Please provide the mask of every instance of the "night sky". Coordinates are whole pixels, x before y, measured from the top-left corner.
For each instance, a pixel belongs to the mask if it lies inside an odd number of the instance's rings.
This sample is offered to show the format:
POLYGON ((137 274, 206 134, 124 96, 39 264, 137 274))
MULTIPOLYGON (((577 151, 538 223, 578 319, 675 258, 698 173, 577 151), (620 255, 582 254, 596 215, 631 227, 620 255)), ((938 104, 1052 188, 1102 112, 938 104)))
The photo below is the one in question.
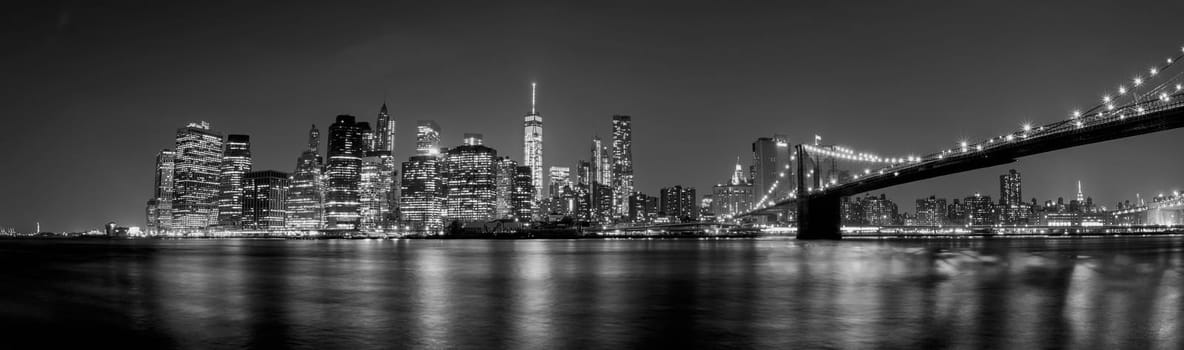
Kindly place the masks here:
MULTIPOLYGON (((983 139, 1018 129, 1025 120, 1039 124, 1066 118, 1074 108, 1092 106, 1104 94, 1179 51, 1184 41, 1184 2, 1087 1, 1045 2, 806 2, 778 7, 750 1, 491 4, 429 1, 360 3, 339 2, 175 1, 33 1, 5 5, 0 14, 0 101, 5 161, 0 178, 0 226, 29 232, 38 220, 43 230, 70 231, 94 228, 108 221, 143 227, 157 150, 174 146, 175 129, 191 121, 206 120, 219 132, 251 134, 255 169, 292 172, 311 123, 325 132, 336 114, 351 114, 371 122, 385 99, 398 123, 397 158, 412 155, 415 119, 434 119, 443 127, 443 146, 457 145, 466 131, 485 134, 485 144, 516 160, 522 160, 522 115, 529 110, 529 82, 539 82, 539 110, 544 117, 545 165, 571 166, 588 155, 592 135, 609 139, 612 114, 633 115, 636 187, 647 194, 674 184, 692 185, 702 194, 729 177, 737 155, 750 162, 750 144, 756 137, 787 133, 795 144, 821 134, 825 141, 885 155, 927 154, 966 139, 983 139)), ((1184 129, 1044 154, 1007 165, 892 188, 885 191, 907 212, 919 196, 963 197, 977 191, 998 198, 998 175, 1013 167, 1023 172, 1024 198, 1073 198, 1077 179, 1100 205, 1184 187, 1184 129)))

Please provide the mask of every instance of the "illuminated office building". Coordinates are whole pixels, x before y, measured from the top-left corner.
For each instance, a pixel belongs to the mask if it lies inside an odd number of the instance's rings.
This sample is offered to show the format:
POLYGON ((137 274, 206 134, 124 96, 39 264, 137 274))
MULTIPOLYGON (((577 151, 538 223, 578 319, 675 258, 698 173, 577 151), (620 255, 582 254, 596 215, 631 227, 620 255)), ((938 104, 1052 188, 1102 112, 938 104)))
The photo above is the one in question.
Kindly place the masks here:
POLYGON ((604 145, 602 141, 599 137, 594 136, 592 140, 591 155, 591 182, 596 182, 605 185, 612 186, 612 154, 608 146, 604 145))
POLYGON ((422 156, 438 156, 440 153, 439 145, 440 137, 440 127, 435 121, 429 120, 417 120, 416 154, 422 156))
POLYGON ((387 152, 394 157, 395 154, 396 130, 396 120, 389 115, 388 111, 387 104, 383 103, 378 114, 375 127, 374 142, 373 151, 387 152))
POLYGON ((717 217, 724 218, 729 218, 739 213, 745 212, 751 209, 753 204, 753 187, 745 173, 741 164, 737 163, 735 170, 729 182, 715 185, 712 194, 712 211, 717 217))
POLYGON ((671 187, 661 188, 659 196, 659 207, 656 214, 674 218, 679 221, 696 219, 699 215, 698 204, 696 200, 696 193, 694 188, 677 185, 671 187))
POLYGON ((170 149, 164 149, 159 152, 156 158, 156 165, 154 175, 153 197, 148 201, 147 210, 147 227, 149 235, 161 235, 172 231, 172 209, 174 193, 175 152, 170 149))
POLYGON ((448 150, 442 163, 441 176, 443 177, 445 194, 445 216, 449 221, 472 222, 482 222, 492 220, 496 214, 497 176, 495 162, 497 158, 496 151, 483 145, 480 134, 466 134, 463 145, 448 150))
POLYGON ((297 161, 296 168, 291 178, 286 207, 288 214, 286 224, 290 229, 304 231, 313 231, 320 230, 324 224, 324 191, 322 179, 322 159, 319 153, 320 133, 314 124, 310 129, 307 148, 301 154, 297 161))
POLYGON ((569 167, 551 166, 549 169, 549 188, 551 197, 562 197, 567 192, 571 190, 572 186, 570 178, 571 170, 569 167))
POLYGON ((287 216, 286 203, 289 186, 289 174, 272 170, 245 173, 242 177, 242 203, 241 208, 242 228, 251 231, 276 231, 286 229, 285 220, 287 216))
POLYGON ((202 121, 189 124, 185 127, 178 129, 176 134, 173 213, 173 229, 189 233, 199 233, 215 222, 217 218, 217 200, 219 193, 219 180, 223 149, 223 136, 211 130, 207 122, 202 121))
POLYGON ((1000 175, 1000 184, 999 223, 1012 225, 1019 224, 1028 223, 1030 218, 1030 206, 1023 201, 1022 196, 1022 187, 1021 174, 1012 168, 1007 174, 1000 175))
POLYGON ((496 172, 495 190, 494 219, 512 219, 515 217, 512 203, 513 198, 515 178, 517 174, 518 163, 507 157, 499 157, 495 162, 495 174, 496 172))
POLYGON ((536 109, 536 84, 532 82, 531 105, 531 110, 524 118, 524 165, 531 169, 532 185, 534 188, 534 200, 538 203, 544 196, 543 189, 543 119, 536 109))
POLYGON ((399 206, 402 221, 411 230, 418 233, 431 234, 439 234, 443 228, 442 215, 444 211, 443 190, 443 185, 438 170, 440 159, 434 155, 417 155, 402 163, 402 171, 401 190, 399 206))
POLYGON ((945 225, 947 221, 947 206, 946 199, 933 196, 916 200, 916 223, 919 225, 936 226, 945 225))
POLYGON ((220 175, 219 179, 220 193, 218 201, 218 225, 224 229, 235 229, 241 227, 242 215, 242 180, 244 174, 251 171, 252 164, 249 135, 230 134, 226 137, 220 170, 220 175))
POLYGON ((534 205, 536 197, 534 183, 531 176, 533 169, 526 166, 518 166, 515 170, 513 182, 513 189, 510 202, 514 218, 517 222, 530 222, 534 211, 534 205))
POLYGON ((612 186, 607 184, 594 183, 591 187, 589 201, 592 212, 591 217, 592 221, 604 223, 612 222, 616 212, 614 204, 615 195, 612 186))
POLYGON ((393 221, 397 204, 394 200, 394 179, 397 175, 394 158, 386 151, 370 151, 362 161, 359 188, 360 205, 359 209, 360 219, 360 230, 366 232, 385 232, 393 221))
POLYGON ((994 215, 992 215, 993 204, 990 196, 983 196, 977 193, 973 196, 969 196, 964 199, 963 204, 966 208, 967 222, 971 225, 994 225, 994 215))
POLYGON ((586 186, 590 184, 593 178, 592 174, 592 170, 591 161, 579 160, 576 167, 576 185, 582 185, 586 186))
POLYGON ((325 190, 325 210, 326 222, 325 229, 339 233, 358 230, 360 218, 360 184, 363 141, 361 131, 355 121, 355 117, 347 115, 339 115, 329 129, 327 160, 324 172, 325 190))
POLYGON ((752 145, 753 159, 753 190, 757 201, 762 199, 766 202, 774 202, 788 197, 792 190, 789 146, 787 137, 783 135, 775 135, 771 138, 767 137, 758 138, 752 145))
POLYGON ((374 150, 376 139, 375 134, 368 122, 356 122, 355 127, 361 139, 361 151, 363 155, 374 150))
POLYGON ((612 166, 614 201, 617 205, 618 214, 624 215, 628 214, 627 199, 634 191, 633 165, 632 154, 632 138, 631 117, 626 115, 614 115, 612 119, 613 140, 612 145, 612 166))

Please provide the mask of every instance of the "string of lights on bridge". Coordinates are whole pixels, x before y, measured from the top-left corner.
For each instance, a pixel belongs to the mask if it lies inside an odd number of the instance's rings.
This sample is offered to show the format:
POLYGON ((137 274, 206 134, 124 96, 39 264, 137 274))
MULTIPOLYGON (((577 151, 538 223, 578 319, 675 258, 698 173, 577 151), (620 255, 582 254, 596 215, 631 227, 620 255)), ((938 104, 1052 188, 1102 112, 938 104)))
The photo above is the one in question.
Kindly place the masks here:
MULTIPOLYGON (((1184 71, 1168 74, 1184 56, 1184 46, 1179 53, 1165 59, 1163 65, 1153 65, 1146 70, 1147 77, 1136 75, 1127 83, 1119 84, 1114 95, 1109 92, 1102 94, 1101 103, 1084 110, 1072 110, 1069 119, 1035 127, 1030 123, 1022 123, 1020 130, 972 144, 965 140, 959 141, 954 148, 923 156, 883 157, 874 152, 862 152, 843 146, 801 144, 803 150, 812 155, 847 161, 881 165, 878 169, 864 169, 863 173, 853 175, 852 180, 865 180, 876 175, 898 175, 902 169, 946 158, 976 153, 1000 145, 1059 133, 1118 121, 1184 105, 1184 82, 1180 82, 1184 71)), ((756 210, 773 206, 775 201, 788 198, 773 198, 777 188, 784 181, 789 170, 787 165, 786 172, 782 172, 771 188, 762 195, 762 199, 753 203, 752 209, 756 210)), ((821 191, 839 184, 833 179, 821 184, 821 188, 807 187, 806 192, 821 191)), ((815 176, 814 170, 809 170, 805 177, 815 176)), ((790 190, 789 199, 797 196, 790 190)))

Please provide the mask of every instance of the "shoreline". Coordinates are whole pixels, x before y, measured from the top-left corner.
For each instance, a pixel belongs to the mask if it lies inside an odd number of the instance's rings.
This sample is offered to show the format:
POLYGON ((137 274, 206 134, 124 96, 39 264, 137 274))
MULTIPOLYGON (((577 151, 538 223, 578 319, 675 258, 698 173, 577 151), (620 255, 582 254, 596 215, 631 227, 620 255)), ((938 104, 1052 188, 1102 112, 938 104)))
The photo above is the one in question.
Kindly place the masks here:
MULTIPOLYGON (((205 236, 183 237, 115 237, 93 236, 0 236, 0 241, 21 241, 25 240, 48 241, 60 240, 67 241, 125 241, 148 240, 402 240, 563 240, 664 240, 697 239, 701 240, 724 239, 756 239, 779 238, 794 239, 795 235, 787 234, 736 233, 732 234, 664 234, 660 235, 632 234, 610 235, 582 234, 514 234, 492 235, 441 235, 332 237, 280 237, 258 236, 205 236)), ((960 234, 849 234, 843 236, 841 240, 869 241, 880 240, 979 240, 1066 239, 1132 238, 1184 237, 1184 231, 1174 230, 1162 232, 1049 234, 986 234, 982 233, 960 234)))

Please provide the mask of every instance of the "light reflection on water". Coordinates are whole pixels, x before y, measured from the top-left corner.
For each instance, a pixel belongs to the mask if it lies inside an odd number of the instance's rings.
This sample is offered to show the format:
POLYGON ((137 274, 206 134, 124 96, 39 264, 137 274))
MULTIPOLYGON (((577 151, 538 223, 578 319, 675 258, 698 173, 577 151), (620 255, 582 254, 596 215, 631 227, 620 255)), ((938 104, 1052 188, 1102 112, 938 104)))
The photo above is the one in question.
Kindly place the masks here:
POLYGON ((806 242, 782 239, 751 240, 289 241, 223 240, 141 241, 0 241, 0 327, 8 336, 54 346, 75 343, 191 348, 292 347, 315 348, 600 348, 678 346, 686 347, 983 348, 1181 348, 1181 250, 1184 239, 1174 238, 1104 239, 806 242))

